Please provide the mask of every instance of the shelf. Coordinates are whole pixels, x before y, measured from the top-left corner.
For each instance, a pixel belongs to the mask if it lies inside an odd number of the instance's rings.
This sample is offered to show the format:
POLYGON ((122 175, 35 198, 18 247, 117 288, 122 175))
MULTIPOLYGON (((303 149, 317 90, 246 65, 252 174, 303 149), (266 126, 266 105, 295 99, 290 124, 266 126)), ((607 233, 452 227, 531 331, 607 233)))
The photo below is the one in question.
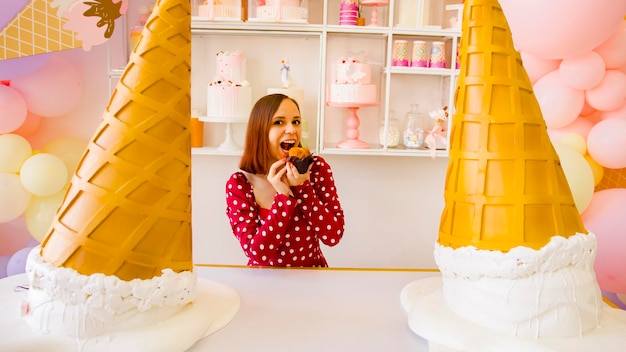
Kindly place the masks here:
POLYGON ((191 154, 194 155, 213 155, 211 156, 225 155, 240 156, 242 155, 242 151, 223 151, 218 149, 220 148, 216 147, 209 147, 206 146, 202 147, 195 147, 191 148, 191 154))
POLYGON ((193 33, 211 32, 218 31, 220 32, 218 33, 229 32, 237 33, 235 32, 268 33, 274 32, 287 33, 292 32, 301 34, 304 33, 311 33, 319 35, 323 30, 323 26, 315 24, 285 23, 250 22, 216 22, 199 19, 198 17, 192 17, 191 29, 193 33))
POLYGON ((248 119, 248 117, 223 117, 203 116, 199 116, 198 118, 200 121, 214 123, 247 123, 248 119))
MULTIPOLYGON (((431 149, 407 149, 401 146, 396 148, 389 148, 385 149, 376 143, 377 144, 370 144, 370 148, 366 149, 350 149, 338 148, 333 145, 331 145, 324 147, 321 154, 334 155, 351 155, 374 156, 392 156, 415 157, 432 157, 431 149)), ((448 157, 447 150, 437 150, 435 154, 436 157, 448 157)))
MULTIPOLYGON (((194 73, 192 81, 192 106, 199 109, 203 104, 206 83, 213 75, 211 64, 213 50, 244 50, 247 61, 246 79, 253 85, 253 99, 258 99, 266 89, 280 86, 280 78, 274 75, 275 64, 283 57, 298 65, 294 72, 303 78, 296 77, 297 88, 305 88, 305 103, 301 107, 309 122, 310 146, 320 154, 431 157, 431 151, 427 149, 388 148, 378 144, 378 130, 381 120, 385 125, 393 112, 401 116, 410 103, 417 103, 429 110, 439 104, 452 106, 458 69, 390 66, 394 39, 406 40, 443 41, 447 44, 446 50, 448 66, 454 67, 461 31, 457 28, 414 27, 398 25, 399 0, 373 0, 372 3, 380 4, 377 21, 380 25, 350 26, 336 24, 340 0, 309 0, 309 21, 278 22, 259 20, 242 21, 229 19, 210 21, 194 14, 191 19, 191 30, 194 41, 192 52, 199 53, 194 58, 194 73), (333 63, 339 57, 346 56, 361 57, 372 66, 372 83, 376 84, 379 103, 358 110, 357 120, 350 120, 350 113, 356 113, 345 105, 327 104, 325 98, 333 63), (345 142, 360 141, 363 148, 345 142), (342 115, 339 108, 349 112, 342 115)), ((205 143, 211 145, 192 149, 192 155, 241 155, 241 150, 232 150, 240 144, 248 118, 223 118, 199 116, 198 120, 208 123, 224 124, 224 133, 221 126, 206 127, 205 143)), ((109 80, 119 79, 124 72, 124 68, 109 68, 109 80)), ((448 156, 447 150, 436 150, 435 157, 448 156)), ((372 6, 365 13, 365 17, 372 16, 372 6)), ((201 0, 193 0, 196 9, 201 0)), ((368 17, 365 22, 374 23, 368 17)))
POLYGON ((458 69, 440 68, 431 68, 417 67, 395 66, 391 66, 393 67, 383 69, 383 72, 388 72, 394 74, 404 74, 423 75, 446 76, 454 75, 458 75, 459 71, 458 69))

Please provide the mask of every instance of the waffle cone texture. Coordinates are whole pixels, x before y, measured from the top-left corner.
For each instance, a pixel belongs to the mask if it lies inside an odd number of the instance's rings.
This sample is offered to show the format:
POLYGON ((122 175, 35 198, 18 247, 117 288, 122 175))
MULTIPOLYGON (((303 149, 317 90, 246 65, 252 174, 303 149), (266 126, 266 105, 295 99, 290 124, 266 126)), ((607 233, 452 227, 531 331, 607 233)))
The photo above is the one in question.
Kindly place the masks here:
POLYGON ((85 275, 97 274, 114 275, 123 280, 148 279, 161 275, 162 270, 168 268, 178 272, 192 269, 191 212, 190 98, 191 42, 189 0, 160 0, 156 4, 137 44, 104 112, 102 122, 90 141, 73 177, 69 189, 41 246, 41 255, 45 261, 55 266, 72 268, 85 275))
POLYGON ((450 161, 447 169, 444 194, 445 207, 441 217, 438 243, 453 248, 473 246, 479 249, 507 251, 519 245, 539 249, 549 242, 552 236, 568 237, 577 233, 586 233, 557 154, 548 137, 546 125, 519 54, 514 48, 511 32, 498 0, 469 0, 464 3, 463 31, 460 46, 461 69, 455 98, 456 112, 453 117, 450 141, 450 161))

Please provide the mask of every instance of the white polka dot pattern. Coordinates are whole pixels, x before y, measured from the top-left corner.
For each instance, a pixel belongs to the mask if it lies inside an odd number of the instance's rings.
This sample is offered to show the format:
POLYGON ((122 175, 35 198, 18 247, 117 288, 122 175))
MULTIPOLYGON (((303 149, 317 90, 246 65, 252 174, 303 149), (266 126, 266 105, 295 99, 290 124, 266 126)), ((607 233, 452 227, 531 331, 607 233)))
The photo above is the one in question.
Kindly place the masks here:
POLYGON ((320 247, 320 242, 331 247, 338 244, 343 236, 344 228, 344 215, 339 201, 330 167, 322 157, 315 156, 316 160, 311 171, 311 181, 292 188, 293 198, 277 193, 270 209, 261 209, 255 201, 252 186, 241 171, 234 173, 226 183, 226 213, 233 231, 248 259, 248 265, 268 265, 301 267, 328 266, 320 247))

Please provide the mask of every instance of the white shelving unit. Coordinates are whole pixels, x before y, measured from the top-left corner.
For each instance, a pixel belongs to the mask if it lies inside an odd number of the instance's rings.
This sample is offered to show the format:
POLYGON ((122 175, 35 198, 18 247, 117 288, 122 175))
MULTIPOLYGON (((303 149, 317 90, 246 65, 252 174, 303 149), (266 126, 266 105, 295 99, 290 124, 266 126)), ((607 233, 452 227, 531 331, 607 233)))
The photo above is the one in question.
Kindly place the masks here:
MULTIPOLYGON (((366 20, 366 26, 343 26, 338 24, 340 0, 308 0, 309 23, 235 22, 210 21, 197 15, 201 0, 192 0, 193 15, 192 20, 192 108, 203 110, 206 104, 206 86, 215 73, 214 54, 221 50, 242 50, 247 61, 247 78, 253 89, 253 101, 265 95, 267 88, 279 86, 278 63, 283 56, 289 59, 298 87, 305 89, 305 101, 301 109, 309 127, 309 148, 320 154, 354 155, 431 156, 429 149, 406 149, 401 145, 394 148, 379 144, 379 126, 386 126, 392 113, 399 121, 401 131, 407 123, 403 118, 412 103, 418 103, 424 113, 446 106, 452 117, 455 85, 458 72, 455 68, 457 47, 461 33, 459 29, 439 29, 398 26, 399 0, 390 0, 388 6, 377 6, 377 26, 367 26, 371 21, 372 6, 362 6, 362 15, 366 20), (345 139, 349 112, 346 108, 330 106, 325 101, 326 87, 330 80, 332 65, 336 58, 355 55, 372 66, 372 82, 377 85, 380 105, 359 109, 359 138, 368 144, 367 148, 344 148, 336 146, 345 139), (396 67, 391 65, 394 40, 422 40, 427 42, 442 41, 446 43, 447 68, 396 67)), ((205 121, 205 146, 191 149, 194 155, 235 155, 241 152, 218 148, 229 137, 241 144, 245 133, 245 122, 237 121, 225 128, 224 121, 205 121)), ((113 80, 122 72, 119 68, 110 67, 110 76, 113 80)), ((442 2, 441 8, 459 1, 429 0, 442 2)), ((447 150, 437 150, 437 156, 447 156, 447 150)))

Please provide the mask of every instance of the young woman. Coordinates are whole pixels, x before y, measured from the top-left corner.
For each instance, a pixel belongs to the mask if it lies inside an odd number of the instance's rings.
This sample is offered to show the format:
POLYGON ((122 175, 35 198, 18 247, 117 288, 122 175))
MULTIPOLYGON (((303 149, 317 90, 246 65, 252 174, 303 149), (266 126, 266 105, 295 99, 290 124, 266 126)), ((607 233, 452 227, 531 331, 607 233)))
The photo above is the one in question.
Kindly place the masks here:
POLYGON ((267 266, 322 267, 328 266, 320 247, 320 242, 331 247, 338 244, 344 233, 344 215, 338 197, 331 168, 321 156, 314 156, 314 161, 305 174, 300 174, 294 166, 286 160, 289 148, 300 145, 302 118, 296 101, 282 94, 271 94, 261 98, 254 105, 248 123, 243 153, 239 166, 241 170, 231 175, 226 184, 227 215, 234 234, 248 259, 248 265, 267 266))

